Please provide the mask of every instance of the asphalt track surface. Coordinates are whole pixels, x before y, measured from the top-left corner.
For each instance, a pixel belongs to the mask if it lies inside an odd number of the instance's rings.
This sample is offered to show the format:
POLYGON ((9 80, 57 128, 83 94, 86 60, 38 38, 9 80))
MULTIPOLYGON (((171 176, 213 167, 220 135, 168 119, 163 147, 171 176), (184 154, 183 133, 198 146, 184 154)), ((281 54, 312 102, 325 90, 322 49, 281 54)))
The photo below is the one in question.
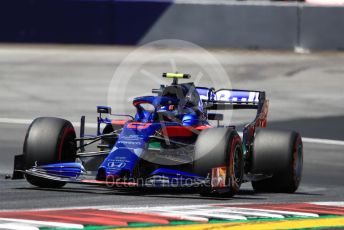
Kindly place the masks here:
MULTIPOLYGON (((63 117, 72 121, 78 121, 80 115, 86 115, 88 123, 94 123, 96 115, 95 109, 97 105, 107 104, 107 90, 115 70, 121 62, 133 49, 129 47, 18 46, 2 46, 0 48, 0 188, 0 209, 16 209, 49 208, 109 205, 121 207, 227 203, 256 203, 338 201, 344 201, 344 145, 327 142, 321 144, 310 141, 304 142, 304 174, 301 186, 295 194, 279 194, 255 193, 249 184, 243 185, 240 193, 232 198, 205 198, 191 193, 181 192, 177 193, 163 192, 141 194, 121 192, 89 186, 69 185, 62 189, 41 189, 33 187, 23 180, 7 180, 4 175, 12 173, 13 155, 21 153, 28 121, 40 116, 52 116, 63 117)), ((343 91, 344 81, 344 53, 325 53, 305 54, 252 51, 212 50, 211 52, 220 62, 231 79, 232 87, 266 90, 270 99, 269 126, 276 128, 294 129, 300 131, 303 137, 344 141, 344 95, 343 91)), ((159 62, 151 62, 148 71, 158 74, 172 69, 163 69, 159 62)), ((177 61, 178 67, 184 72, 196 73, 195 66, 177 61)), ((131 87, 132 92, 139 92, 142 86, 138 77, 131 87)), ((239 114, 233 116, 238 119, 239 128, 243 123, 239 114)), ((89 133, 95 132, 94 128, 88 128, 89 133)))

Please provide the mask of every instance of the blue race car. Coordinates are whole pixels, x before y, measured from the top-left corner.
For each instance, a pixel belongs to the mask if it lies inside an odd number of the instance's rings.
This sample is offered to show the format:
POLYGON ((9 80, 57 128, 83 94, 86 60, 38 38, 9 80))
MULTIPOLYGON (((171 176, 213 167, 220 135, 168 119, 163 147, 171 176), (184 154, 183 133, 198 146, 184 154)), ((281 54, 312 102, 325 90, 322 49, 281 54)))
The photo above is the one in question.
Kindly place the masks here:
POLYGON ((268 101, 263 91, 256 91, 197 87, 192 83, 178 83, 178 79, 190 79, 190 74, 172 73, 164 73, 163 77, 174 79, 172 84, 151 90, 156 96, 146 96, 135 98, 132 103, 136 108, 136 116, 111 114, 111 107, 98 106, 98 127, 96 135, 85 135, 85 116, 81 117, 80 135, 77 139, 74 128, 68 120, 51 117, 41 117, 34 120, 27 131, 23 148, 23 154, 15 156, 13 179, 24 178, 34 186, 56 188, 61 187, 68 183, 92 184, 120 189, 137 188, 193 188, 202 195, 211 195, 232 196, 238 192, 243 182, 251 182, 255 191, 282 192, 292 193, 297 190, 301 179, 303 163, 303 148, 300 134, 293 131, 279 131, 267 129, 268 101), (244 127, 241 138, 234 126, 220 126, 223 116, 219 111, 229 109, 253 109, 257 111, 255 119, 244 127), (97 143, 98 151, 86 151, 84 147, 97 143), (213 126, 208 122, 212 120, 218 125, 213 126), (123 119, 112 119, 118 117, 123 119))

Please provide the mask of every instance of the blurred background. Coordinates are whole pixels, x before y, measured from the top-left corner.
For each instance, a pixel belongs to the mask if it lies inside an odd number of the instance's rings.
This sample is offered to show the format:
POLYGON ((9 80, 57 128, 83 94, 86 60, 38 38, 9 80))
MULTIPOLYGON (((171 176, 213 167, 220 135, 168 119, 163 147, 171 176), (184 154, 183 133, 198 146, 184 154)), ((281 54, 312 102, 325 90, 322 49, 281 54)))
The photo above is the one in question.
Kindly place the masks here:
POLYGON ((343 0, 272 1, 198 0, 78 0, 7 0, 0 3, 0 42, 11 43, 35 43, 94 44, 129 45, 140 45, 151 41, 168 38, 182 39, 204 47, 223 48, 265 49, 294 50, 298 51, 311 50, 342 50, 344 46, 344 15, 343 0))

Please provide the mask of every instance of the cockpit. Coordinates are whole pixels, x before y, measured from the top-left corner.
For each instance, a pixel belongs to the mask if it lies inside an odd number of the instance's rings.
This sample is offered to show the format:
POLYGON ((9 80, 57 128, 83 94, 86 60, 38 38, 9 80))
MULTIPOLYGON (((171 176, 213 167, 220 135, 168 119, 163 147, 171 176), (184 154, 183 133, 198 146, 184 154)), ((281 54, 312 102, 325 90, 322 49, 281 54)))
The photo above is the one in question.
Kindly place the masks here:
POLYGON ((198 93, 192 82, 185 84, 181 84, 168 86, 163 89, 160 96, 148 96, 136 98, 134 99, 133 103, 137 110, 135 120, 141 122, 176 122, 185 125, 197 125, 203 121, 204 121, 202 102, 198 93))

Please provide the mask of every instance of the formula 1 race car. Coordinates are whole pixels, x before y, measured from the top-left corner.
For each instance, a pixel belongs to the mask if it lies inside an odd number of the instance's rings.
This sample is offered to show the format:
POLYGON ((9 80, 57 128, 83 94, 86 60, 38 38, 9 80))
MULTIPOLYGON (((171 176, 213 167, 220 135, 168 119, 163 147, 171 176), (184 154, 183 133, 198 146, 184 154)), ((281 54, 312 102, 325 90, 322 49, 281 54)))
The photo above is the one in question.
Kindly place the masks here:
POLYGON ((292 193, 297 190, 301 179, 303 163, 303 147, 300 134, 293 131, 279 131, 267 129, 268 101, 263 91, 256 91, 197 87, 192 83, 178 83, 178 79, 190 79, 190 74, 172 73, 164 73, 163 77, 174 79, 172 84, 151 90, 156 96, 146 96, 135 98, 132 103, 136 108, 136 116, 111 114, 111 107, 98 106, 98 126, 96 135, 85 135, 85 117, 81 116, 80 135, 77 139, 72 123, 63 119, 51 117, 41 117, 34 120, 27 131, 23 148, 23 154, 15 156, 13 179, 24 178, 34 186, 56 188, 61 187, 68 183, 103 185, 118 189, 137 188, 193 188, 202 195, 211 195, 232 196, 237 193, 243 182, 251 182, 255 191, 278 192, 292 193), (222 113, 213 113, 209 111, 220 111, 230 109, 257 109, 256 118, 244 127, 241 138, 235 126, 219 125, 224 117, 222 113), (98 142, 98 151, 86 151, 85 147, 98 142), (215 126, 210 125, 210 120, 218 124, 215 126), (123 119, 113 119, 118 116, 123 119))

